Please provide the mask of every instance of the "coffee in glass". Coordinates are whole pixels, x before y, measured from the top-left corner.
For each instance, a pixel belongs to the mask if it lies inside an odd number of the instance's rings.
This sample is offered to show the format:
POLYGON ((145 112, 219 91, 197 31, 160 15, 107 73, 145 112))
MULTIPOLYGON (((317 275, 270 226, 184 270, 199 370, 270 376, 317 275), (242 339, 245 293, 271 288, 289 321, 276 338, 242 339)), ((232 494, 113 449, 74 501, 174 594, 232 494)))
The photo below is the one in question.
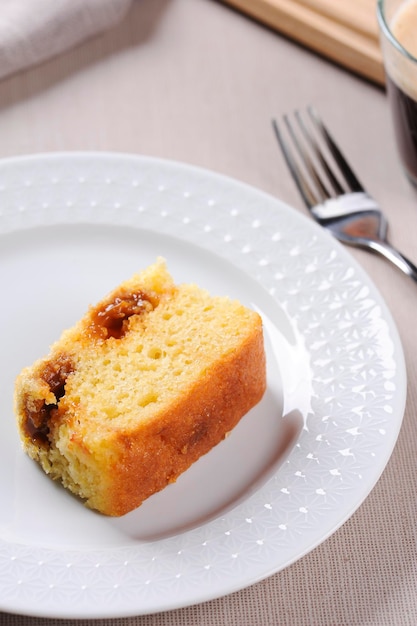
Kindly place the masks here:
POLYGON ((396 138, 400 155, 405 172, 410 180, 417 186, 417 0, 378 0, 378 15, 386 75, 387 91, 390 102, 396 138))

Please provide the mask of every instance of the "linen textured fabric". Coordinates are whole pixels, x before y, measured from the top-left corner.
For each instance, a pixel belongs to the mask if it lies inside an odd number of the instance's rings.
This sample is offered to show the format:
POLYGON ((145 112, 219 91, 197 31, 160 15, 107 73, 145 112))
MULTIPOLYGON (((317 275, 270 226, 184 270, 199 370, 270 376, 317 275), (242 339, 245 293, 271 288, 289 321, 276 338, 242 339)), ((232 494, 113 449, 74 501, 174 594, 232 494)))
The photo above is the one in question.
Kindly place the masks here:
POLYGON ((110 28, 122 20, 130 8, 132 0, 2 0, 0 14, 0 79, 23 69, 37 64, 57 55, 91 37, 110 28))

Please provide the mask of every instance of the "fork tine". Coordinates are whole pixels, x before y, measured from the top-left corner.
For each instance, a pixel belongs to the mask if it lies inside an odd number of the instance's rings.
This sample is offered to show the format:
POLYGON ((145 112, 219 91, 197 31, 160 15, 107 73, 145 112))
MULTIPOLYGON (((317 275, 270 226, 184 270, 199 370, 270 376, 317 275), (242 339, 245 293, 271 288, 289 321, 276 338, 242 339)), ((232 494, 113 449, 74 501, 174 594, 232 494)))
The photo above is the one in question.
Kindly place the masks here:
POLYGON ((288 115, 284 115, 283 117, 293 142, 312 180, 316 185, 319 191, 322 201, 330 198, 330 194, 327 189, 314 165, 312 160, 307 152, 300 142, 289 119, 288 115))
POLYGON ((271 121, 279 144, 288 167, 296 185, 308 209, 310 209, 318 203, 318 200, 311 189, 311 188, 295 160, 285 140, 275 119, 271 121))
POLYGON ((361 184, 338 147, 315 109, 312 106, 308 107, 308 111, 313 122, 320 133, 323 137, 327 145, 339 167, 351 191, 364 191, 362 184, 361 184))
POLYGON ((338 195, 343 194, 344 190, 335 176, 324 157, 319 145, 314 137, 310 131, 307 127, 302 117, 298 111, 296 111, 295 114, 297 120, 306 140, 310 145, 314 152, 321 166, 325 172, 333 188, 334 192, 338 195))

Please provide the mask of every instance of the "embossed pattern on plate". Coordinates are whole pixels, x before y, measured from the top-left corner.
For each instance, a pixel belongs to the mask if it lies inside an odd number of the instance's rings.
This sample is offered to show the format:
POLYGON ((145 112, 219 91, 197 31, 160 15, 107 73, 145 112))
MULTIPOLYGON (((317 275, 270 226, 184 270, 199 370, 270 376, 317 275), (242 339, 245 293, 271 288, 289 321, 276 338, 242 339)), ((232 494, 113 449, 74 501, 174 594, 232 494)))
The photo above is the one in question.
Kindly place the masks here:
POLYGON ((9 294, 1 315, 2 339, 1 367, 4 429, 0 447, 2 457, 0 491, 4 506, 0 515, 0 610, 52 617, 106 617, 145 614, 189 605, 238 590, 280 570, 309 552, 339 527, 355 511, 373 487, 389 459, 401 426, 405 400, 406 378, 402 349, 394 323, 379 293, 350 255, 319 227, 270 196, 225 177, 179 164, 141 157, 106 154, 54 154, 0 161, 0 275, 3 293, 9 294), (190 273, 206 279, 211 291, 218 283, 239 295, 248 290, 247 299, 263 313, 270 354, 270 401, 282 399, 283 416, 297 410, 305 420, 296 442, 284 461, 239 501, 187 529, 153 538, 133 533, 130 520, 111 525, 57 489, 22 456, 11 413, 12 384, 34 321, 41 331, 24 354, 29 360, 67 324, 66 310, 82 314, 87 296, 93 301, 123 275, 132 259, 130 233, 139 233, 143 246, 137 257, 142 261, 153 253, 153 244, 165 244, 174 258, 175 269, 184 281, 190 273), (36 495, 58 523, 50 542, 44 540, 41 524, 36 535, 36 495), (36 486, 29 502, 17 497, 22 479, 36 486), (97 273, 93 290, 87 290, 90 283, 79 279, 84 269, 97 273), (117 243, 120 262, 105 253, 112 236, 117 243), (46 308, 60 313, 49 323, 38 320, 46 308), (75 527, 80 522, 87 538, 97 533, 94 545, 85 542, 75 527), (18 310, 13 308, 13 294, 25 288, 26 299, 17 297, 18 310), (49 266, 51 274, 36 275, 36 268, 49 266), (60 233, 61 241, 48 240, 47 233, 60 233), (24 285, 9 282, 28 275, 24 285), (54 274, 54 258, 62 278, 54 274), (66 280, 72 301, 66 301, 66 280), (104 264, 104 276, 96 263, 104 264), (286 363, 279 362, 282 349, 286 363))

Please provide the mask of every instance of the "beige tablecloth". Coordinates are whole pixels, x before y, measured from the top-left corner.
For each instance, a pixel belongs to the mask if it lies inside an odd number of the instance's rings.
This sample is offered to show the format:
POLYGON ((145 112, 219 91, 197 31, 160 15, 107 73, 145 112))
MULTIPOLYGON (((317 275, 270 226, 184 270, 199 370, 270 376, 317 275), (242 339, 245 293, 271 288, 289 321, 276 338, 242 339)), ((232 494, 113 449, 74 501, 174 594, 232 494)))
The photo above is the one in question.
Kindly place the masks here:
MULTIPOLYGON (((402 175, 394 143, 385 92, 213 0, 135 0, 126 18, 116 26, 43 63, 9 76, 0 82, 0 157, 57 150, 110 150, 157 156, 205 167, 253 185, 293 205, 295 210, 306 213, 280 156, 271 129, 270 118, 312 102, 320 110, 371 193, 379 200, 390 222, 390 240, 417 263, 417 195, 402 175)), ((402 430, 393 454, 379 482, 362 505, 342 527, 318 547, 288 568, 246 589, 200 605, 160 614, 96 621, 97 625, 139 626, 292 626, 413 626, 417 623, 416 478, 417 438, 417 285, 379 258, 361 250, 350 251, 378 287, 391 312, 402 339, 408 373, 408 396, 402 430)), ((73 623, 0 613, 0 626, 73 623)))

